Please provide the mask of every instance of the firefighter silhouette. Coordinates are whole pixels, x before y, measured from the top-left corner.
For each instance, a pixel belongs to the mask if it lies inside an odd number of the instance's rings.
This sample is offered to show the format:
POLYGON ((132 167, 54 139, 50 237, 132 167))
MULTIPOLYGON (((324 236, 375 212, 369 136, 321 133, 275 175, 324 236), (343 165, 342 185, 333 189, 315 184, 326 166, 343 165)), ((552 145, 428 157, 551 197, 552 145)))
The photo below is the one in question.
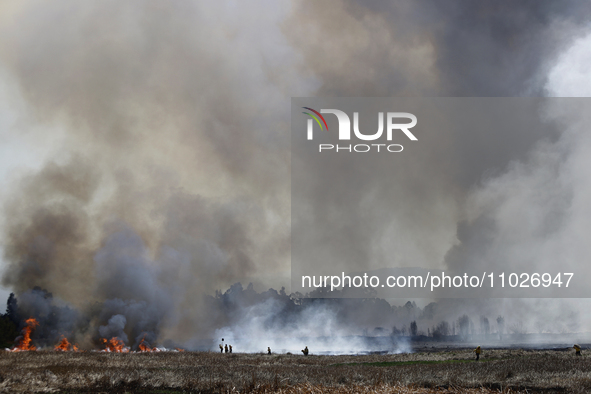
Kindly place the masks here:
POLYGON ((576 352, 576 356, 581 356, 581 347, 577 344, 576 344, 572 347, 574 348, 576 352))
POLYGON ((223 353, 223 349, 224 349, 222 344, 219 344, 220 352, 223 353))
POLYGON ((300 351, 305 355, 303 356, 307 356, 309 352, 307 345, 303 350, 300 351))
POLYGON ((225 348, 225 353, 228 353, 229 349, 228 350, 228 346, 226 343, 225 348))
POLYGON ((476 361, 478 361, 481 353, 481 346, 477 346, 477 348, 473 350, 476 354, 476 361))
POLYGON ((271 354, 271 349, 269 346, 267 350, 269 355, 271 354))
POLYGON ((229 345, 229 353, 232 353, 232 345, 229 345))

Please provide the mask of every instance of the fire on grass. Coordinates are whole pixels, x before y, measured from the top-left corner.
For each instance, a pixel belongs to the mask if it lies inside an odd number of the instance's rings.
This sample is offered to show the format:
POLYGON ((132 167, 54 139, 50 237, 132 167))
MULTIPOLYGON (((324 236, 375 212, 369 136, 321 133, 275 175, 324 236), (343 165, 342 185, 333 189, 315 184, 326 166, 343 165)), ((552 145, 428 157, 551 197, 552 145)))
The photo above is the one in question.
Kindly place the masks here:
POLYGON ((25 321, 25 326, 22 331, 22 335, 18 337, 15 341, 18 341, 18 344, 9 350, 13 352, 26 351, 35 351, 36 347, 31 344, 31 334, 33 331, 39 324, 37 320, 33 318, 30 318, 25 321))
POLYGON ((139 345, 139 348, 141 352, 146 352, 159 351, 159 349, 155 347, 151 348, 149 343, 145 341, 145 335, 144 335, 139 345))
MULTIPOLYGON (((138 347, 139 348, 139 352, 157 352, 166 351, 169 350, 165 348, 151 347, 150 345, 145 339, 146 336, 145 333, 138 347)), ((181 352, 185 350, 180 348, 175 348, 174 350, 181 352)))
POLYGON ((125 346, 124 342, 120 338, 114 337, 109 340, 105 339, 106 338, 101 338, 101 342, 103 343, 105 347, 102 351, 107 352, 124 353, 128 353, 130 349, 128 349, 130 348, 125 346))
MULTIPOLYGON (((104 352, 126 353, 130 353, 130 348, 126 346, 124 342, 120 338, 114 337, 109 340, 101 337, 101 341, 105 346, 104 352)), ((145 333, 138 347, 138 352, 154 352, 165 351, 168 349, 162 349, 155 347, 151 347, 149 343, 145 341, 145 333)))
POLYGON ((138 350, 132 351, 129 346, 126 346, 123 340, 117 337, 114 337, 109 340, 101 337, 101 342, 104 346, 102 352, 125 353, 136 353, 157 352, 176 351, 181 352, 185 350, 178 348, 171 349, 155 347, 151 347, 149 343, 145 339, 146 334, 144 334, 140 343, 138 346, 138 350))
MULTIPOLYGON (((145 333, 136 351, 131 351, 130 347, 125 345, 124 341, 117 337, 112 337, 111 339, 101 338, 100 341, 103 346, 102 352, 125 353, 141 353, 148 352, 177 351, 181 352, 185 349, 176 348, 172 350, 164 348, 152 347, 145 339, 145 333)), ((37 320, 31 317, 25 321, 25 326, 21 332, 21 335, 15 339, 16 344, 13 348, 5 350, 12 352, 31 351, 36 351, 37 347, 32 344, 31 336, 34 330, 39 324, 37 320)), ((80 352, 78 344, 71 344, 66 337, 62 335, 61 340, 54 347, 54 351, 71 352, 80 352)))
POLYGON ((62 338, 58 344, 54 347, 54 350, 59 351, 71 351, 78 352, 79 350, 77 344, 72 345, 69 342, 63 335, 62 338))

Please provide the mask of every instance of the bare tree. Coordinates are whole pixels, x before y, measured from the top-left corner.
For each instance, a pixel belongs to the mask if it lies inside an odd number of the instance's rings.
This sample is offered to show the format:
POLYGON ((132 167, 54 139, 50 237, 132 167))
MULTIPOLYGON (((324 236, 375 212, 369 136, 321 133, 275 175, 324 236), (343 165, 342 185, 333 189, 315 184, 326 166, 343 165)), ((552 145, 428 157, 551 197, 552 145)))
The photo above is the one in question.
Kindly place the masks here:
POLYGON ((499 315, 496 320, 497 322, 499 337, 500 340, 502 340, 502 336, 504 332, 505 326, 505 320, 503 316, 499 315))
POLYGON ((418 331, 418 329, 416 321, 412 321, 410 324, 410 332, 411 336, 416 336, 418 331))
POLYGON ((509 326, 509 331, 510 331, 514 334, 524 334, 528 332, 527 328, 520 319, 517 323, 511 324, 510 328, 509 326))
POLYGON ((465 314, 458 318, 459 335, 464 339, 465 339, 469 336, 471 322, 469 318, 466 314, 465 314))
POLYGON ((485 316, 481 315, 480 318, 480 329, 481 333, 486 335, 487 336, 489 335, 490 331, 490 326, 488 318, 485 316))
POLYGON ((446 336, 450 334, 450 326, 448 322, 447 321, 443 321, 438 324, 438 325, 434 327, 433 332, 433 337, 438 339, 444 336, 446 336))

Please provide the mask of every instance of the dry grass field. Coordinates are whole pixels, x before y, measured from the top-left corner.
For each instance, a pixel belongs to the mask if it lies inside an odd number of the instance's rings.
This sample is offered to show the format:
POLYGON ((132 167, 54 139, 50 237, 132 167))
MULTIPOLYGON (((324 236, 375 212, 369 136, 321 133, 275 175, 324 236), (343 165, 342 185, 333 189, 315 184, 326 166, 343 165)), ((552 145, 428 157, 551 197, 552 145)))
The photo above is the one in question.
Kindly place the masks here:
POLYGON ((126 354, 87 352, 82 353, 45 351, 12 353, 0 352, 0 392, 121 393, 167 393, 188 392, 215 393, 233 392, 252 393, 456 393, 570 392, 580 393, 591 392, 591 354, 575 357, 572 351, 510 350, 485 350, 479 362, 473 361, 473 355, 468 348, 448 351, 392 355, 345 356, 320 356, 248 354, 225 354, 202 352, 130 353, 126 354))

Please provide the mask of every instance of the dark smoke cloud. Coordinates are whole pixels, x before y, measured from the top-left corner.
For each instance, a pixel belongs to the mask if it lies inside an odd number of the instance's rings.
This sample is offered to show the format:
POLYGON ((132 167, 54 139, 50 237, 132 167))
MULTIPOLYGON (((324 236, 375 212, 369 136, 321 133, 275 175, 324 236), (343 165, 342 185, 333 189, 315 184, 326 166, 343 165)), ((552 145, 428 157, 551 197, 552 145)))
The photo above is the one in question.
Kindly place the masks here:
POLYGON ((100 326, 98 330, 101 338, 109 338, 115 337, 119 338, 126 343, 128 343, 128 338, 124 331, 127 320, 124 315, 113 315, 109 320, 107 325, 100 326))
POLYGON ((38 173, 25 177, 19 186, 19 192, 5 204, 6 219, 5 236, 9 241, 5 243, 5 258, 11 263, 7 268, 3 278, 4 284, 13 287, 18 293, 39 286, 46 288, 60 288, 60 295, 72 300, 75 304, 76 297, 90 287, 93 248, 91 218, 86 207, 97 187, 99 176, 89 163, 77 156, 64 166, 59 166, 51 162, 38 173))
MULTIPOLYGON (((61 223, 51 240, 52 246, 93 240, 93 248, 113 231, 108 222, 120 220, 136 229, 153 253, 173 243, 164 238, 182 235, 206 246, 227 264, 218 274, 229 283, 260 270, 285 269, 289 249, 285 202, 289 198, 287 149, 285 109, 278 108, 273 97, 284 97, 283 87, 268 82, 265 70, 272 72, 274 67, 265 58, 244 49, 245 34, 253 38, 266 29, 277 29, 273 16, 281 15, 281 6, 257 27, 250 23, 234 24, 229 21, 238 17, 237 10, 188 3, 170 4, 135 2, 125 4, 92 2, 87 4, 65 1, 54 5, 34 1, 12 11, 18 23, 5 25, 5 29, 31 29, 2 44, 3 65, 15 77, 35 119, 65 128, 67 138, 58 161, 18 184, 14 204, 22 209, 17 218, 10 218, 7 228, 12 230, 10 248, 16 248, 20 236, 29 249, 39 227, 61 223), (228 26, 218 28, 208 15, 228 18, 228 26), (56 205, 40 212, 40 205, 48 206, 50 199, 56 205), (121 10, 114 19, 111 10, 121 10)), ((33 284, 59 286, 53 278, 41 283, 48 274, 37 257, 28 259, 38 274, 22 274, 23 245, 7 259, 16 263, 7 282, 28 289, 33 284)), ((77 260, 92 260, 73 250, 71 255, 49 263, 58 266, 77 260)), ((280 44, 262 38, 258 44, 262 49, 281 50, 280 44)), ((193 266, 201 278, 210 275, 197 261, 193 266)), ((216 279, 202 281, 211 284, 210 290, 219 284, 216 279)), ((40 238, 38 248, 47 248, 40 238)), ((212 271, 216 271, 216 262, 210 262, 212 271)), ((55 289, 57 295, 67 291, 55 289)))
POLYGON ((591 8, 587 1, 568 1, 560 5, 554 2, 529 0, 519 2, 486 0, 481 2, 462 1, 423 1, 423 9, 431 9, 431 22, 440 21, 432 37, 437 52, 435 65, 440 77, 442 95, 457 96, 486 96, 490 97, 517 96, 537 96, 543 94, 543 87, 548 70, 561 48, 581 32, 576 30, 584 25, 591 8))
POLYGON ((305 68, 319 77, 322 83, 317 95, 334 97, 379 96, 506 96, 539 95, 543 89, 547 71, 562 48, 581 32, 591 8, 588 2, 575 0, 561 3, 531 0, 518 2, 489 0, 474 2, 467 0, 374 1, 332 0, 319 3, 310 1, 296 2, 286 33, 306 57, 305 68))
POLYGON ((75 308, 62 301, 55 299, 52 294, 38 287, 22 292, 18 298, 17 316, 22 320, 32 317, 36 319, 39 323, 33 333, 32 337, 38 345, 52 347, 60 340, 62 336, 70 338, 72 340, 81 340, 84 332, 88 326, 88 320, 75 308))

